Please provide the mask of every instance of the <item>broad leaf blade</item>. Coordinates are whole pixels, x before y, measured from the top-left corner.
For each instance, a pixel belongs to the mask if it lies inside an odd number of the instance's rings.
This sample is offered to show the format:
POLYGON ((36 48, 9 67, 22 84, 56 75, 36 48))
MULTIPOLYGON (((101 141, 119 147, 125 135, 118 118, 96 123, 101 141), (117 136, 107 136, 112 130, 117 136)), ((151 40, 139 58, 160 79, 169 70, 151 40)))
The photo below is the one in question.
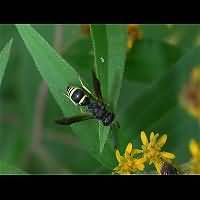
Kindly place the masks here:
POLYGON ((9 59, 10 51, 12 44, 13 40, 11 39, 5 46, 0 53, 0 86, 4 75, 4 74, 8 60, 9 59))
MULTIPOLYGON (((66 102, 62 95, 64 90, 64 86, 65 86, 69 83, 77 85, 81 85, 80 84, 78 80, 78 75, 75 70, 60 57, 53 48, 50 48, 49 44, 41 37, 37 33, 31 26, 27 25, 17 25, 18 30, 21 36, 22 34, 23 38, 23 39, 26 45, 41 73, 43 77, 48 83, 49 89, 54 92, 54 97, 59 100, 57 101, 60 107, 62 108, 65 106, 66 102), (44 47, 42 48, 38 48, 39 45, 44 47), (59 78, 55 81, 54 79, 56 78, 55 77, 59 78), (57 59, 55 61, 55 57, 56 55, 57 59), (48 81, 49 80, 54 80, 54 81, 48 81), (64 75, 66 75, 66 79, 64 75)), ((70 108, 69 112, 73 110, 73 107, 72 110, 70 108)))
MULTIPOLYGON (((24 41, 27 48, 32 56, 35 63, 42 76, 48 83, 49 89, 53 95, 58 104, 62 110, 65 116, 69 116, 73 115, 80 114, 80 109, 74 106, 71 101, 67 99, 63 94, 65 87, 70 84, 81 86, 79 79, 79 75, 71 65, 63 60, 49 44, 29 25, 16 25, 17 29, 24 41)), ((103 154, 99 156, 98 145, 98 131, 95 120, 91 120, 86 122, 80 122, 82 123, 72 125, 72 128, 77 135, 79 136, 80 140, 85 146, 88 151, 105 166, 110 168, 113 167, 114 160, 113 153, 113 149, 108 144, 103 154)), ((58 117, 60 116, 55 116, 55 118, 58 117)), ((54 118, 52 122, 53 123, 54 118)))

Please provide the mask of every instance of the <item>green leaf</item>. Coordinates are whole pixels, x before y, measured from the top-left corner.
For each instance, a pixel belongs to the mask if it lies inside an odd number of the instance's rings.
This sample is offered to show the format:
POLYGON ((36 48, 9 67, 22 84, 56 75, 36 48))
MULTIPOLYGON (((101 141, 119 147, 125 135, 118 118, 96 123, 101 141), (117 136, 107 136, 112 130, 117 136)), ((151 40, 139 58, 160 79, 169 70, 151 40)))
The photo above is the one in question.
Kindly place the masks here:
POLYGON ((108 44, 107 39, 106 26, 104 25, 91 25, 91 35, 94 53, 94 57, 95 61, 94 62, 94 66, 97 76, 101 83, 101 87, 102 93, 104 99, 107 100, 108 82, 108 59, 108 44))
POLYGON ((32 56, 39 70, 43 77, 46 81, 50 80, 54 80, 55 81, 48 81, 49 89, 54 91, 54 97, 59 100, 57 101, 61 108, 65 107, 66 102, 65 101, 62 94, 64 90, 63 86, 65 86, 69 83, 77 85, 77 84, 80 85, 77 72, 72 68, 72 66, 65 62, 56 52, 52 47, 51 49, 49 45, 31 26, 27 25, 17 25, 17 28, 25 43, 32 56), (43 48, 38 48, 39 45, 43 46, 43 48), (67 81, 66 79, 64 75, 68 76, 67 77, 67 81), (54 79, 56 78, 54 77, 58 77, 57 78, 56 82, 54 79), (38 39, 37 43, 35 40, 38 39), (55 57, 57 58, 55 62, 55 57))
MULTIPOLYGON (((81 86, 79 79, 79 75, 71 65, 63 60, 49 44, 29 25, 16 25, 17 29, 24 41, 27 48, 32 56, 35 63, 41 75, 48 83, 49 89, 65 116, 69 116, 73 115, 80 114, 80 109, 74 106, 70 100, 63 95, 64 89, 67 85, 72 84, 79 86, 81 86)), ((106 147, 102 155, 99 154, 98 147, 98 132, 96 123, 96 120, 89 120, 82 123, 75 124, 71 126, 74 131, 79 137, 80 141, 81 141, 89 152, 105 166, 109 168, 113 167, 114 159, 112 146, 109 143, 106 147)), ((51 122, 53 123, 54 118, 51 122)))
POLYGON ((28 175, 27 173, 20 169, 15 167, 15 166, 9 164, 2 161, 0 161, 0 175, 9 175, 7 174, 12 175, 17 175, 19 174, 28 175))
POLYGON ((10 50, 12 45, 13 40, 11 39, 5 46, 0 53, 0 86, 3 78, 3 77, 6 67, 10 54, 10 50))
POLYGON ((184 85, 184 84, 188 79, 192 68, 200 64, 200 47, 193 49, 186 54, 173 66, 171 70, 150 86, 144 90, 142 94, 137 97, 127 108, 124 115, 120 117, 123 122, 123 129, 126 133, 130 134, 130 138, 139 142, 140 137, 139 135, 141 130, 147 131, 148 135, 150 131, 153 131, 163 133, 167 133, 169 137, 168 138, 170 148, 177 153, 177 158, 183 158, 183 153, 184 151, 184 158, 186 158, 186 153, 188 150, 188 142, 192 137, 196 138, 197 126, 194 122, 185 115, 179 104, 179 98, 180 92, 184 85))
POLYGON ((196 24, 194 25, 190 25, 178 24, 174 24, 170 27, 165 24, 162 25, 141 25, 140 27, 143 33, 144 39, 148 39, 154 41, 164 41, 168 43, 176 45, 184 49, 188 49, 199 45, 199 40, 200 26, 196 24))
MULTIPOLYGON (((174 65, 183 54, 182 49, 181 49, 174 45, 169 44, 165 42, 159 41, 154 41, 147 39, 143 39, 143 40, 135 42, 133 48, 129 49, 127 56, 126 63, 122 92, 120 96, 120 100, 118 109, 118 113, 122 122, 128 118, 131 118, 133 114, 128 111, 128 110, 133 103, 138 97, 140 95, 144 93, 145 89, 151 86, 152 82, 154 82, 171 70, 174 66, 174 65), (131 90, 131 95, 129 94, 131 90)), ((121 150, 125 149, 127 144, 132 137, 134 133, 133 134, 133 129, 129 129, 129 131, 124 130, 119 136, 120 142, 120 146, 121 150), (129 140, 124 143, 121 141, 122 139, 121 135, 125 136, 123 135, 129 134, 129 140)))
POLYGON ((155 41, 159 41, 163 40, 162 41, 166 40, 166 38, 173 34, 175 31, 176 33, 176 24, 175 27, 173 27, 169 28, 166 24, 162 24, 158 25, 159 24, 153 25, 154 24, 148 25, 144 24, 140 26, 141 30, 142 30, 144 39, 149 39, 155 41))
POLYGON ((125 74, 125 77, 129 80, 131 80, 146 83, 152 82, 154 81, 163 75, 168 71, 171 69, 172 65, 176 63, 178 59, 182 56, 182 52, 180 48, 179 48, 174 45, 168 44, 165 42, 148 40, 146 39, 139 41, 135 42, 134 46, 129 51, 127 55, 125 74))
POLYGON ((84 79, 85 81, 86 79, 88 86, 89 84, 89 88, 92 88, 91 68, 93 66, 94 62, 94 57, 92 54, 92 50, 93 50, 91 38, 88 35, 88 38, 82 38, 73 43, 69 48, 67 48, 63 54, 63 58, 69 62, 84 79), (84 48, 84 52, 83 50, 84 48))
MULTIPOLYGON (((116 112, 118 101, 120 95, 120 91, 122 84, 125 62, 125 58, 127 46, 127 26, 121 25, 91 25, 91 33, 94 51, 95 63, 95 69, 98 77, 101 83, 101 86, 103 97, 107 104, 109 105, 113 112, 116 112)), ((110 127, 105 127, 101 124, 99 124, 99 132, 100 148, 100 152, 102 152, 110 131, 109 132, 110 127)))
POLYGON ((117 109, 118 101, 120 94, 124 74, 125 62, 127 46, 127 26, 123 25, 107 25, 107 31, 108 51, 108 102, 111 106, 114 111, 118 110, 117 109))
POLYGON ((102 124, 99 123, 99 134, 100 148, 100 152, 101 154, 104 148, 104 146, 106 142, 108 136, 110 132, 110 128, 107 127, 102 125, 102 124))

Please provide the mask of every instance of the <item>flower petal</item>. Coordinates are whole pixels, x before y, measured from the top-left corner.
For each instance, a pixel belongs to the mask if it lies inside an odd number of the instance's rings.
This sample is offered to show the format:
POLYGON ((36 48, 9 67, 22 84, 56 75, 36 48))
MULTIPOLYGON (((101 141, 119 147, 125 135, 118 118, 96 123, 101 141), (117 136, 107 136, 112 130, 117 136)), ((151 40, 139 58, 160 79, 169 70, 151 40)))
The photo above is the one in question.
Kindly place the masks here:
POLYGON ((193 69, 192 72, 192 77, 193 81, 197 81, 200 80, 200 68, 198 67, 197 67, 193 69))
POLYGON ((144 169, 144 165, 145 159, 144 158, 140 158, 138 159, 134 159, 132 163, 132 167, 131 167, 133 171, 137 170, 137 169, 141 171, 145 170, 144 169))
POLYGON ((141 164, 142 164, 147 160, 144 158, 138 158, 140 159, 136 159, 135 162, 136 165, 141 164))
POLYGON ((154 145, 157 141, 157 139, 159 136, 158 132, 154 137, 153 142, 154 145))
POLYGON ((175 157, 176 156, 172 153, 166 152, 161 152, 161 156, 166 159, 174 159, 175 157))
POLYGON ((131 155, 133 155, 138 154, 143 152, 143 150, 137 149, 132 149, 131 155))
POLYGON ((154 162, 154 165, 158 173, 161 174, 161 167, 162 163, 160 162, 154 162))
POLYGON ((157 144, 160 148, 166 143, 167 139, 167 135, 165 134, 163 135, 158 139, 157 144))
POLYGON ((134 38, 130 37, 128 37, 128 41, 127 45, 129 49, 132 48, 134 42, 134 38))
POLYGON ((116 158, 118 162, 121 162, 121 157, 123 156, 121 156, 119 151, 118 148, 115 152, 116 158))
POLYGON ((190 146, 188 147, 190 147, 190 151, 193 157, 197 156, 198 154, 199 151, 200 153, 200 149, 198 144, 194 139, 190 142, 190 146))
POLYGON ((152 143, 154 139, 154 132, 151 132, 150 137, 150 143, 152 143))
POLYGON ((142 131, 141 134, 141 140, 143 144, 143 145, 147 145, 148 143, 148 139, 144 131, 142 131))
POLYGON ((144 164, 143 163, 139 163, 138 165, 137 163, 137 168, 138 170, 143 171, 144 169, 144 164))
POLYGON ((127 147, 126 148, 125 153, 130 154, 131 154, 132 148, 132 143, 128 143, 127 147))

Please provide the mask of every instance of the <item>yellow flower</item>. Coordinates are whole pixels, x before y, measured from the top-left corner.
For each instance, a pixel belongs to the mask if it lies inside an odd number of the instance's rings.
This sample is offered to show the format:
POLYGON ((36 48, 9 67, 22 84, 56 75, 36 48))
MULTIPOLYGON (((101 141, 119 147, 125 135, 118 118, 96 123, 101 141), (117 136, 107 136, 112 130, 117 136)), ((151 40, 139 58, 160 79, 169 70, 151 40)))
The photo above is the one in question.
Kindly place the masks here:
POLYGON ((141 31, 139 29, 139 25, 137 24, 129 24, 128 27, 128 43, 127 45, 129 49, 132 48, 135 41, 138 40, 142 39, 143 35, 141 31))
POLYGON ((200 143, 194 140, 193 139, 190 143, 189 148, 190 146, 190 150, 192 157, 190 164, 190 167, 191 173, 196 174, 200 174, 200 143))
POLYGON ((180 97, 180 102, 184 109, 194 117, 200 120, 200 68, 198 67, 197 67, 193 69, 191 73, 191 77, 188 83, 183 87, 180 97))
POLYGON ((117 148, 116 152, 115 152, 118 163, 118 166, 113 169, 113 172, 117 174, 129 175, 130 174, 137 171, 137 170, 142 171, 144 170, 144 164, 145 160, 144 158, 140 158, 138 159, 132 157, 136 154, 138 154, 142 152, 142 150, 137 149, 133 149, 132 143, 129 143, 126 148, 124 155, 125 156, 121 156, 119 151, 117 148))
POLYGON ((192 71, 191 76, 191 78, 193 82, 199 82, 200 80, 200 67, 199 66, 195 67, 192 71))
POLYGON ((163 147, 167 140, 167 135, 165 134, 158 139, 159 135, 159 134, 154 135, 153 131, 152 133, 151 131, 150 137, 150 141, 148 141, 148 139, 144 131, 142 131, 141 134, 141 138, 143 145, 142 144, 143 154, 144 158, 146 162, 147 162, 151 165, 153 163, 158 173, 160 173, 162 165, 164 161, 170 162, 170 160, 175 158, 175 155, 171 153, 167 152, 161 152, 161 148, 163 147))

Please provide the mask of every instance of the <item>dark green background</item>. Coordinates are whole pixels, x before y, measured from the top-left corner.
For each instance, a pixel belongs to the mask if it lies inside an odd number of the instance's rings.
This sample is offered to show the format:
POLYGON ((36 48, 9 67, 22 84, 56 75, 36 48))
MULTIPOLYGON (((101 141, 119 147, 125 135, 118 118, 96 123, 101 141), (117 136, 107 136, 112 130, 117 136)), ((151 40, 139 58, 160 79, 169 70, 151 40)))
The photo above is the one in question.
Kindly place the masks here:
MULTIPOLYGON (((141 30, 144 36, 142 40, 136 42, 133 47, 127 54, 123 85, 121 92, 117 115, 118 115, 122 126, 120 134, 126 134, 125 141, 119 141, 121 144, 120 149, 122 152, 130 139, 135 145, 139 145, 140 139, 139 134, 141 130, 145 130, 148 134, 152 131, 168 134, 168 141, 165 149, 175 153, 177 157, 176 161, 180 163, 188 161, 190 156, 188 146, 189 140, 192 138, 200 139, 200 131, 197 121, 187 114, 180 106, 177 99, 181 88, 187 79, 192 68, 200 63, 199 57, 200 31, 200 25, 176 25, 169 28, 165 25, 142 25, 141 30)), ((107 173, 108 169, 105 169, 95 158, 90 155, 70 128, 56 126, 53 121, 62 114, 54 99, 49 92, 44 115, 44 130, 42 137, 41 149, 33 153, 29 151, 32 140, 32 133, 36 99, 39 86, 42 80, 40 75, 32 59, 14 25, 0 25, 0 50, 12 36, 14 40, 9 61, 0 90, 0 160, 25 171, 31 173, 73 173, 77 174, 84 173, 94 174, 99 173, 107 173)), ((94 62, 92 54, 92 42, 90 37, 81 33, 79 25, 65 25, 64 44, 64 51, 63 56, 85 79, 91 87, 91 82, 90 69, 94 62)), ((53 44, 55 25, 32 25, 50 44, 53 44)))

